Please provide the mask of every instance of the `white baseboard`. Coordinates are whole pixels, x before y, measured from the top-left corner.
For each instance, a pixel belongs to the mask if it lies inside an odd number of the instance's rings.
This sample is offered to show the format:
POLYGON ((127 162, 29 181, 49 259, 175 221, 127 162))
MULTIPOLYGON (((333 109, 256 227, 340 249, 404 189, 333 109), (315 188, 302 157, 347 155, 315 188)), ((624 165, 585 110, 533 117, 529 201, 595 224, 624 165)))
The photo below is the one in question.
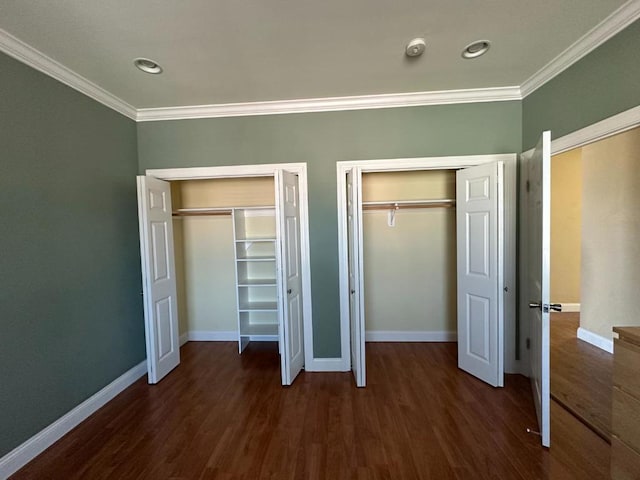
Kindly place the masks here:
POLYGON ((238 341, 238 331, 190 331, 187 333, 188 341, 238 341))
MULTIPOLYGON (((249 337, 251 342, 270 342, 279 341, 272 335, 252 335, 249 337)), ((237 341, 237 334, 235 340, 233 341, 237 341)))
POLYGON ((580 312, 580 308, 581 304, 579 303, 569 303, 561 302, 562 310, 562 312, 580 312))
POLYGON ((597 347, 610 353, 613 353, 613 340, 608 339, 602 336, 592 332, 580 326, 577 331, 577 338, 597 347))
POLYGON ((338 357, 339 358, 314 358, 311 365, 305 365, 305 371, 312 372, 344 372, 350 370, 349 366, 342 358, 338 357))
POLYGON ((147 373, 147 364, 145 360, 129 370, 89 398, 0 459, 0 479, 4 479, 13 474, 87 418, 140 378, 147 373))
POLYGON ((367 331, 365 335, 365 341, 370 342, 453 342, 457 341, 457 332, 453 331, 367 331))
MULTIPOLYGON (((189 341, 231 341, 238 342, 238 331, 190 331, 180 336, 180 346, 189 341)), ((274 341, 274 335, 251 335, 250 340, 255 342, 268 341, 274 341)))

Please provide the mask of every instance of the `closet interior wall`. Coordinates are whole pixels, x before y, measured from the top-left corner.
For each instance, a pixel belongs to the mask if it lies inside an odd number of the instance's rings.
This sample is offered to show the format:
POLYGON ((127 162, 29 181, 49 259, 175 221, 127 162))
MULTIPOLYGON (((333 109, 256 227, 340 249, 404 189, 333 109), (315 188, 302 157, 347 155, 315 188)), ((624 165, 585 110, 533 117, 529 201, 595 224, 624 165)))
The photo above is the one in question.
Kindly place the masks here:
POLYGON ((455 169, 418 171, 364 173, 362 177, 363 223, 365 323, 368 341, 403 339, 422 340, 455 339, 457 326, 456 287, 456 222, 455 207, 440 206, 429 208, 402 208, 395 211, 391 220, 390 209, 367 209, 367 202, 421 201, 430 200, 455 199, 456 193, 455 169))
MULTIPOLYGON (((238 341, 238 317, 234 246, 233 217, 229 212, 224 214, 174 216, 173 221, 179 324, 180 336, 204 340, 221 340, 238 341)), ((200 208, 228 208, 262 206, 273 206, 275 202, 273 177, 251 177, 222 179, 171 181, 172 210, 200 208)))

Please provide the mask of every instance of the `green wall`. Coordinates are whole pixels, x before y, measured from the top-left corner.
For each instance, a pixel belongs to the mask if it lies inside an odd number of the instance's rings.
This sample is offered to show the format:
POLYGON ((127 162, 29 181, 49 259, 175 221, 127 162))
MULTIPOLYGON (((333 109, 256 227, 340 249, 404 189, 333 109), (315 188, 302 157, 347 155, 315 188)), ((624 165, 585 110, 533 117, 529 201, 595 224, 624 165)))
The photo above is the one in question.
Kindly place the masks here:
POLYGON ((348 160, 519 152, 521 144, 521 102, 505 102, 303 114, 150 122, 138 123, 138 143, 139 169, 208 166, 292 162, 308 163, 309 187, 310 234, 314 342, 314 351, 316 358, 340 357, 336 185, 336 161, 348 160))
POLYGON ((635 22, 527 97, 523 101, 523 150, 527 150, 536 144, 541 131, 551 130, 553 138, 557 138, 592 124, 640 104, 640 20, 635 22))
POLYGON ((0 335, 0 457, 34 435, 145 358, 138 242, 135 179, 137 170, 136 127, 134 122, 54 80, 0 53, 0 335))

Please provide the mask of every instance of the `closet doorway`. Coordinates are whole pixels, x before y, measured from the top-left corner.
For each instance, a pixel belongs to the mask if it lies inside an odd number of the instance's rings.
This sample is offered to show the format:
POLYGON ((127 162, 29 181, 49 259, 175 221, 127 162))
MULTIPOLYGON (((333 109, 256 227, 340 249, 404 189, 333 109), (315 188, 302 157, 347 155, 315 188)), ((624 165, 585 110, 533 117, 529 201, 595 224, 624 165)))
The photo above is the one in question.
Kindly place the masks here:
POLYGON ((366 386, 366 339, 375 341, 451 341, 458 337, 458 367, 494 386, 503 386, 503 373, 518 371, 515 308, 515 205, 516 154, 340 162, 337 166, 340 263, 341 327, 343 358, 351 366, 357 386, 366 386), (426 179, 422 199, 410 181, 405 187, 382 188, 385 176, 401 172, 406 182, 412 175, 426 179), (408 231, 403 240, 391 231, 401 220, 408 231), (366 271, 365 256, 378 277, 389 271, 389 278, 374 278, 366 271), (431 276, 425 276, 420 264, 431 261, 431 276), (368 278, 367 293, 381 298, 365 299, 364 278, 368 278), (416 322, 430 322, 419 331, 416 322), (376 196, 375 189, 386 190, 382 197, 376 196), (384 289, 391 289, 394 295, 390 298, 384 289), (396 260, 385 255, 403 255, 396 260), (363 197, 363 181, 367 198, 363 197), (403 264, 407 273, 402 276, 403 264))
POLYGON ((312 355, 306 164, 273 164, 266 165, 149 170, 138 178, 138 194, 148 375, 149 383, 157 383, 180 363, 179 346, 186 340, 236 340, 240 355, 251 341, 277 341, 280 354, 282 385, 290 385, 312 355), (193 331, 193 325, 185 328, 186 316, 198 327, 214 318, 217 323, 211 331, 193 331), (185 282, 185 265, 189 265, 189 282, 185 282))

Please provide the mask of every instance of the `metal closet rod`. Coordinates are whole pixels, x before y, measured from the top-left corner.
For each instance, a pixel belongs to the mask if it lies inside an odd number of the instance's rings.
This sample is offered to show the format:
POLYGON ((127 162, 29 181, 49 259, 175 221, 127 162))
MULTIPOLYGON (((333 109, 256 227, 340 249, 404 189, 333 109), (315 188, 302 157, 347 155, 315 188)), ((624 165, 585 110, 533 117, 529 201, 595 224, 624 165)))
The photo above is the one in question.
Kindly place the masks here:
POLYGON ((182 217, 183 216, 207 216, 232 215, 232 208, 198 208, 196 209, 177 209, 172 212, 172 216, 182 217))
POLYGON ((176 217, 191 216, 208 216, 231 215, 233 210, 262 210, 275 208, 274 206, 266 205, 261 205, 259 206, 226 207, 189 208, 185 208, 173 210, 172 216, 176 217))
POLYGON ((363 202, 363 210, 396 210, 408 208, 447 208, 454 207, 456 203, 454 199, 439 199, 437 200, 402 201, 388 202, 390 201, 375 201, 363 202))

